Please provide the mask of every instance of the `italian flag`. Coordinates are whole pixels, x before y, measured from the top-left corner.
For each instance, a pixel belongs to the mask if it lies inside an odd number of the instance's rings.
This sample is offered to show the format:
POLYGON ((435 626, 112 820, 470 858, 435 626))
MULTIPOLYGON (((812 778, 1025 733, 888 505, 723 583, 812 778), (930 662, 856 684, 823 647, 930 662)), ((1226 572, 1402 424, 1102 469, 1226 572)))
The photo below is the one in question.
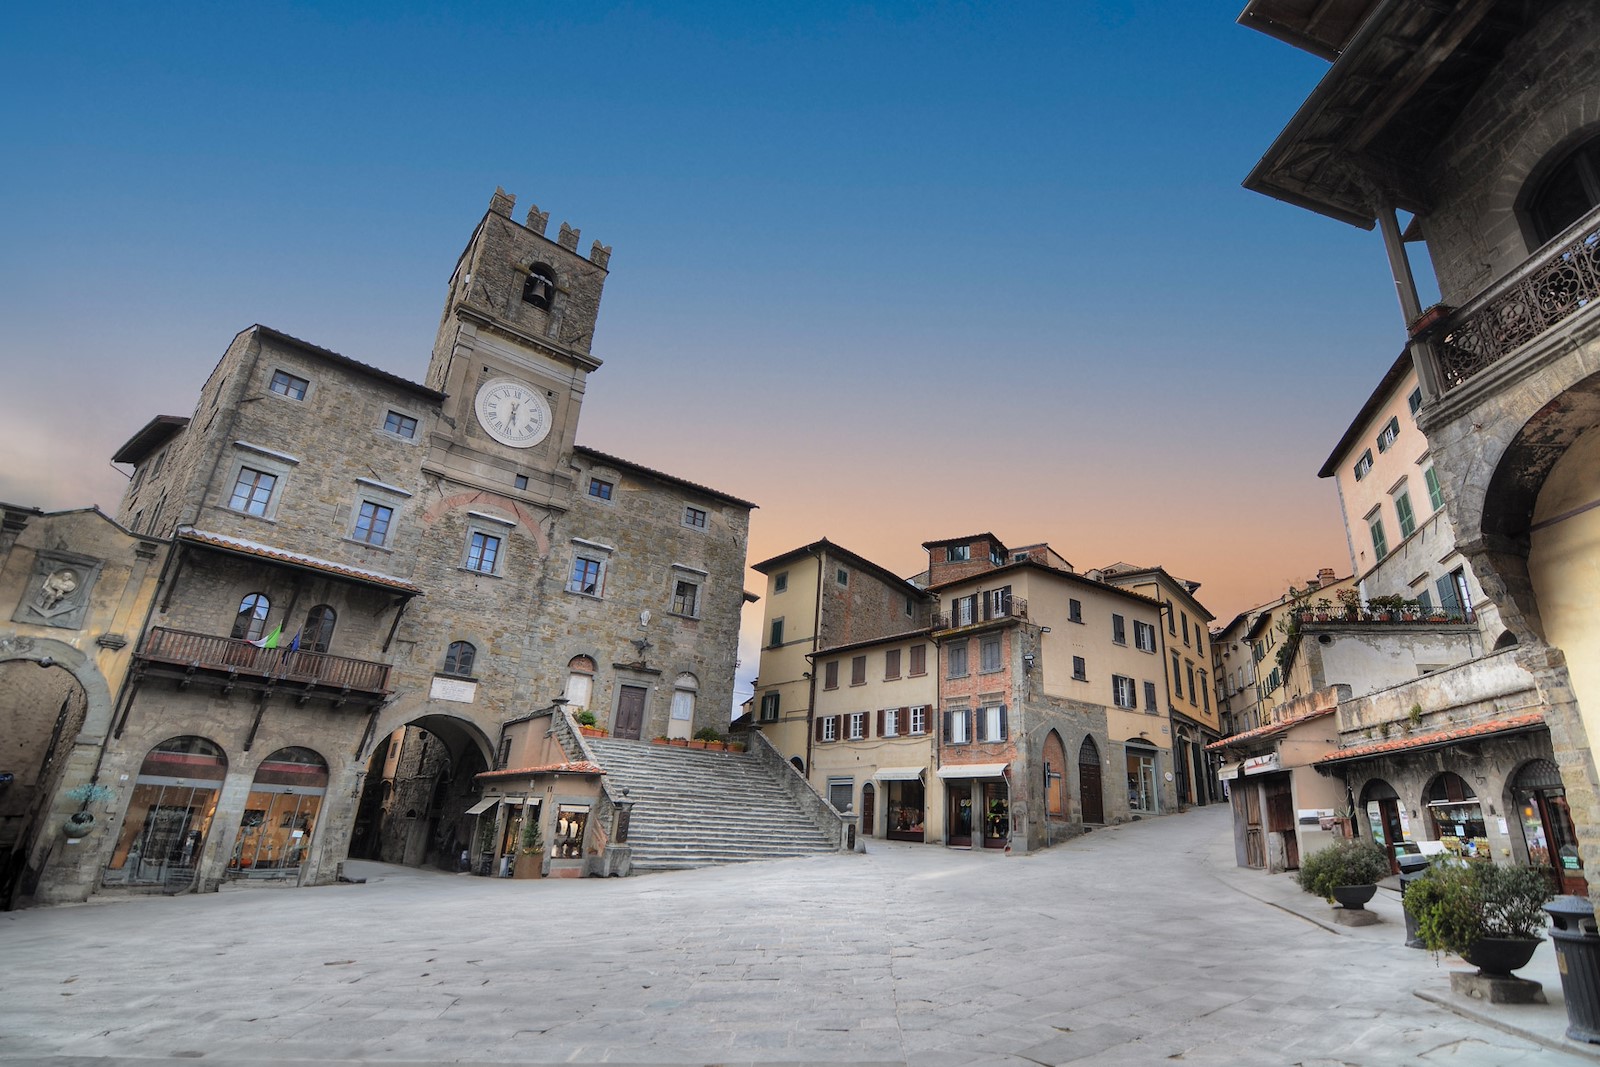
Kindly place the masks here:
POLYGON ((262 638, 248 642, 256 647, 264 649, 273 649, 278 647, 280 643, 282 634, 282 626, 281 622, 274 630, 262 638))

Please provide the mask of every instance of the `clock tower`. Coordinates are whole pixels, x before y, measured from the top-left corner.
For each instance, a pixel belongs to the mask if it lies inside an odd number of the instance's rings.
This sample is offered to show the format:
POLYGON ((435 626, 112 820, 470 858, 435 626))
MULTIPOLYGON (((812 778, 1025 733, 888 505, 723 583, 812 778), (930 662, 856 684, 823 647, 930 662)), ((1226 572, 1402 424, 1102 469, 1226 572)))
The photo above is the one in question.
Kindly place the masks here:
POLYGON ((578 252, 579 231, 563 223, 554 242, 545 235, 549 215, 531 206, 522 222, 513 221, 514 197, 498 189, 455 266, 430 362, 426 384, 447 394, 446 419, 432 438, 427 469, 452 481, 564 510, 572 487, 571 456, 587 375, 601 366, 590 350, 611 249, 595 241, 586 257, 578 252))

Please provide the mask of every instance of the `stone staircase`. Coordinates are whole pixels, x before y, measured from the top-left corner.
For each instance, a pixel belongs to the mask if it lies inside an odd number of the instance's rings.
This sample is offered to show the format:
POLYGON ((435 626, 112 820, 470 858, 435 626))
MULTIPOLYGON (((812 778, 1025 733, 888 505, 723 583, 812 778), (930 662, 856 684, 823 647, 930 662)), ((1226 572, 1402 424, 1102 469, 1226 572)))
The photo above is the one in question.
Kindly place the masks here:
POLYGON ((835 851, 836 844, 786 791, 769 765, 752 755, 693 750, 628 740, 585 738, 586 743, 603 769, 614 796, 625 788, 634 803, 628 837, 634 872, 691 868, 719 864, 792 857, 835 851))

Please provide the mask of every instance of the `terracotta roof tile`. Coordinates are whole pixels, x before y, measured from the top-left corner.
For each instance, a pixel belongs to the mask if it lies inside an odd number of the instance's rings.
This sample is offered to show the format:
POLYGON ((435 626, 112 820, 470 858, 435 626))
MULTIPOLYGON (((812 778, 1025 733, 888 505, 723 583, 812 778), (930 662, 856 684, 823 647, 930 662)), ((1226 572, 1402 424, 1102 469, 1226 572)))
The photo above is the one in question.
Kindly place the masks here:
POLYGON ((1542 712, 1529 712, 1521 715, 1407 737, 1362 744, 1339 750, 1316 761, 1317 764, 1327 764, 1446 744, 1492 734, 1521 730, 1544 725, 1544 718, 1542 712))
POLYGON ((238 554, 269 559, 307 569, 330 573, 370 584, 419 595, 423 590, 404 579, 363 568, 321 559, 248 540, 219 534, 185 526, 178 529, 175 536, 181 541, 200 544, 238 554))
POLYGON ((1242 741, 1249 741, 1276 735, 1300 724, 1327 716, 1336 711, 1336 706, 1317 710, 1290 720, 1272 723, 1233 735, 1207 745, 1208 750, 1222 749, 1242 741))
POLYGON ((529 767, 482 772, 474 776, 479 779, 510 777, 523 777, 544 774, 564 774, 602 775, 606 772, 598 765, 590 761, 573 761, 529 767))

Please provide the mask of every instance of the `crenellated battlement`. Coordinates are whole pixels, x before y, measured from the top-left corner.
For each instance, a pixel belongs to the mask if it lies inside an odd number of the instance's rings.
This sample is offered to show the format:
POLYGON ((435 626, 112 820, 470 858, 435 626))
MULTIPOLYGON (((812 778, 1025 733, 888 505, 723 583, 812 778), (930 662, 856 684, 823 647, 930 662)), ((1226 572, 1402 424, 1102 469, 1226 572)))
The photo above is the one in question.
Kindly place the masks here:
MULTIPOLYGON (((551 213, 539 209, 537 204, 529 205, 523 225, 526 229, 539 236, 548 239, 547 230, 551 213)), ((489 212, 511 220, 517 198, 498 186, 490 200, 489 212)), ((578 248, 581 231, 563 220, 560 226, 556 242, 559 246, 576 253, 578 248)), ((612 247, 595 240, 587 258, 597 267, 607 270, 612 247)))

